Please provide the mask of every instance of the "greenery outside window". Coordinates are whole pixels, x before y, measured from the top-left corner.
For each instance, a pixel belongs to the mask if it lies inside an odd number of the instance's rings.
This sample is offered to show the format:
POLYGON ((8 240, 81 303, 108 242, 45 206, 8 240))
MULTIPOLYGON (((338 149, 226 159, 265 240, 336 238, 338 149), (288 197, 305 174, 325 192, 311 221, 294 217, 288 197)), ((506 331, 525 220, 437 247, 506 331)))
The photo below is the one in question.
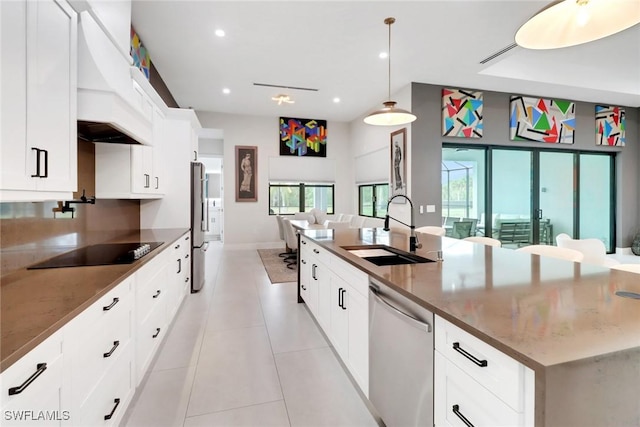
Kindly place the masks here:
POLYGON ((387 204, 389 197, 389 185, 385 183, 386 184, 377 184, 359 185, 359 205, 358 212, 360 216, 384 218, 387 212, 387 204))
POLYGON ((329 214, 334 214, 334 184, 294 183, 269 183, 269 215, 282 215, 293 214, 297 212, 307 212, 314 208, 325 211, 329 214))

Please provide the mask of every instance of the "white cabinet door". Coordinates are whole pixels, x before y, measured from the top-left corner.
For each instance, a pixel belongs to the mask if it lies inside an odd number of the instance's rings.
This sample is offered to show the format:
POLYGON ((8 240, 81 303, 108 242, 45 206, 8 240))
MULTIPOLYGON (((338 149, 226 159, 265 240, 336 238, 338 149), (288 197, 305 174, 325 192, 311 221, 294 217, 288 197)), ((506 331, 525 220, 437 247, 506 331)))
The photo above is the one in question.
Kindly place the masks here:
POLYGON ((347 309, 344 303, 348 285, 342 279, 331 273, 330 280, 330 319, 331 326, 329 335, 338 353, 343 360, 348 360, 348 342, 349 338, 348 315, 347 309))
POLYGON ((299 277, 300 295, 305 302, 309 307, 310 301, 310 296, 309 292, 310 286, 311 274, 312 258, 309 250, 307 249, 308 245, 301 244, 298 257, 299 257, 299 277))
POLYGON ((61 408, 61 395, 63 391, 63 378, 62 335, 59 331, 47 339, 3 372, 0 376, 1 391, 0 406, 2 413, 2 426, 61 425, 62 419, 68 420, 70 415, 68 408, 61 408), (48 418, 46 422, 38 418, 40 413, 46 414, 48 412, 53 418, 48 418))
POLYGON ((368 300, 349 286, 346 295, 346 299, 343 304, 347 307, 348 317, 348 352, 349 364, 352 374, 360 386, 365 395, 368 396, 369 362, 369 340, 368 307, 368 300))
MULTIPOLYGON (((1 190, 21 190, 56 193, 76 191, 77 185, 76 91, 77 86, 77 14, 66 2, 59 0, 44 0, 35 2, 2 2, 2 175, 1 190)), ((47 195, 33 193, 32 200, 46 200, 47 195)))
POLYGON ((165 141, 165 130, 164 126, 165 122, 165 118, 160 109, 154 106, 153 113, 153 145, 152 168, 151 192, 158 194, 162 194, 165 192, 166 180, 165 172, 166 168, 166 158, 164 149, 165 141))
POLYGON ((147 193, 151 192, 153 172, 153 146, 136 145, 130 145, 131 155, 131 190, 135 193, 147 193))

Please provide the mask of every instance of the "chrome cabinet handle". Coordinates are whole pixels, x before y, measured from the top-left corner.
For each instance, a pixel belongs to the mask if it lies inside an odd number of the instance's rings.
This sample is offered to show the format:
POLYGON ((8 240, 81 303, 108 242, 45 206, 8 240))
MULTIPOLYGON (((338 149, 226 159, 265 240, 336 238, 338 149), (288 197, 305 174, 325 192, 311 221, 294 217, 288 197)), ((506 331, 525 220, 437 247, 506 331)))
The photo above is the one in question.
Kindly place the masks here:
POLYGON ((370 287, 371 294, 383 307, 387 309, 392 313, 410 323, 412 323, 419 328, 426 330, 427 334, 432 332, 432 327, 429 323, 421 321, 406 313, 400 310, 382 298, 378 290, 372 287, 370 287))
POLYGON ((48 368, 46 363, 40 363, 36 365, 37 369, 26 381, 19 386, 15 387, 8 388, 8 392, 9 396, 19 394, 23 391, 48 368))

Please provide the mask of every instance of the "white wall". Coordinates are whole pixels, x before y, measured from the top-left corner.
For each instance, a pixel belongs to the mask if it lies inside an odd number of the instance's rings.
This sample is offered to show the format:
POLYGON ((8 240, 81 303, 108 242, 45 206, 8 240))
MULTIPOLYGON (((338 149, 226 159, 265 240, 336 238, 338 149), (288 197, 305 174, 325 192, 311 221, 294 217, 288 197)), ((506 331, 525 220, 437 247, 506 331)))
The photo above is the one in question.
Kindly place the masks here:
MULTIPOLYGON (((350 123, 350 132, 353 156, 354 174, 352 181, 355 195, 350 205, 350 210, 357 214, 358 208, 358 202, 357 185, 366 183, 383 182, 389 182, 391 168, 390 147, 391 133, 402 128, 407 128, 407 186, 408 196, 411 197, 413 183, 411 182, 412 154, 412 146, 411 125, 393 126, 374 126, 365 124, 363 120, 368 114, 383 107, 381 102, 350 123), (367 165, 367 170, 360 166, 367 165)), ((410 109, 411 103, 411 85, 407 85, 400 91, 392 95, 392 100, 396 101, 399 108, 410 109)), ((409 203, 399 204, 394 203, 390 209, 390 215, 409 224, 410 218, 409 203)), ((419 215, 418 207, 416 205, 416 223, 419 215)), ((404 226, 395 223, 399 228, 404 226)))
MULTIPOLYGON (((265 247, 279 244, 279 235, 275 217, 269 215, 269 202, 268 187, 270 158, 279 158, 279 117, 261 117, 198 111, 197 115, 203 127, 221 129, 224 133, 224 180, 225 184, 224 201, 225 246, 240 247, 265 247), (258 146, 257 178, 258 201, 237 203, 235 199, 235 147, 239 146, 258 146)), ((327 159, 313 159, 320 161, 326 161, 327 165, 335 169, 335 213, 347 212, 354 213, 353 203, 354 193, 353 161, 348 124, 339 122, 327 122, 327 159)))

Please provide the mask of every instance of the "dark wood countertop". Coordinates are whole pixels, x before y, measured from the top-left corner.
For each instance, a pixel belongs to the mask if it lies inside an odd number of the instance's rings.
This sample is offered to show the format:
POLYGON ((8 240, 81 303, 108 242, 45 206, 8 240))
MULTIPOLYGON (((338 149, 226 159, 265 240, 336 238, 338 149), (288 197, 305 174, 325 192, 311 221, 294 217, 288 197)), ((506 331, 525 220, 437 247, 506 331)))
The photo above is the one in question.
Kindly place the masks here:
POLYGON ((408 251, 408 234, 401 230, 370 229, 308 230, 303 233, 331 252, 410 299, 469 332, 536 371, 549 367, 612 353, 640 348, 640 301, 616 296, 616 291, 640 292, 640 281, 637 274, 614 270, 594 265, 576 263, 442 237, 418 234, 423 246, 416 254, 436 260, 436 251, 442 250, 444 261, 411 265, 377 266, 350 253, 343 246, 382 244, 408 251))
MULTIPOLYGON (((92 304, 123 280, 132 274, 185 233, 189 229, 158 229, 133 232, 108 241, 113 242, 160 241, 165 243, 148 255, 131 264, 84 267, 58 268, 34 270, 21 269, 0 278, 0 321, 1 327, 0 350, 0 372, 2 372, 92 304)), ((102 243, 98 232, 92 236, 93 241, 84 240, 77 246, 64 245, 67 252, 94 243, 102 243)))

